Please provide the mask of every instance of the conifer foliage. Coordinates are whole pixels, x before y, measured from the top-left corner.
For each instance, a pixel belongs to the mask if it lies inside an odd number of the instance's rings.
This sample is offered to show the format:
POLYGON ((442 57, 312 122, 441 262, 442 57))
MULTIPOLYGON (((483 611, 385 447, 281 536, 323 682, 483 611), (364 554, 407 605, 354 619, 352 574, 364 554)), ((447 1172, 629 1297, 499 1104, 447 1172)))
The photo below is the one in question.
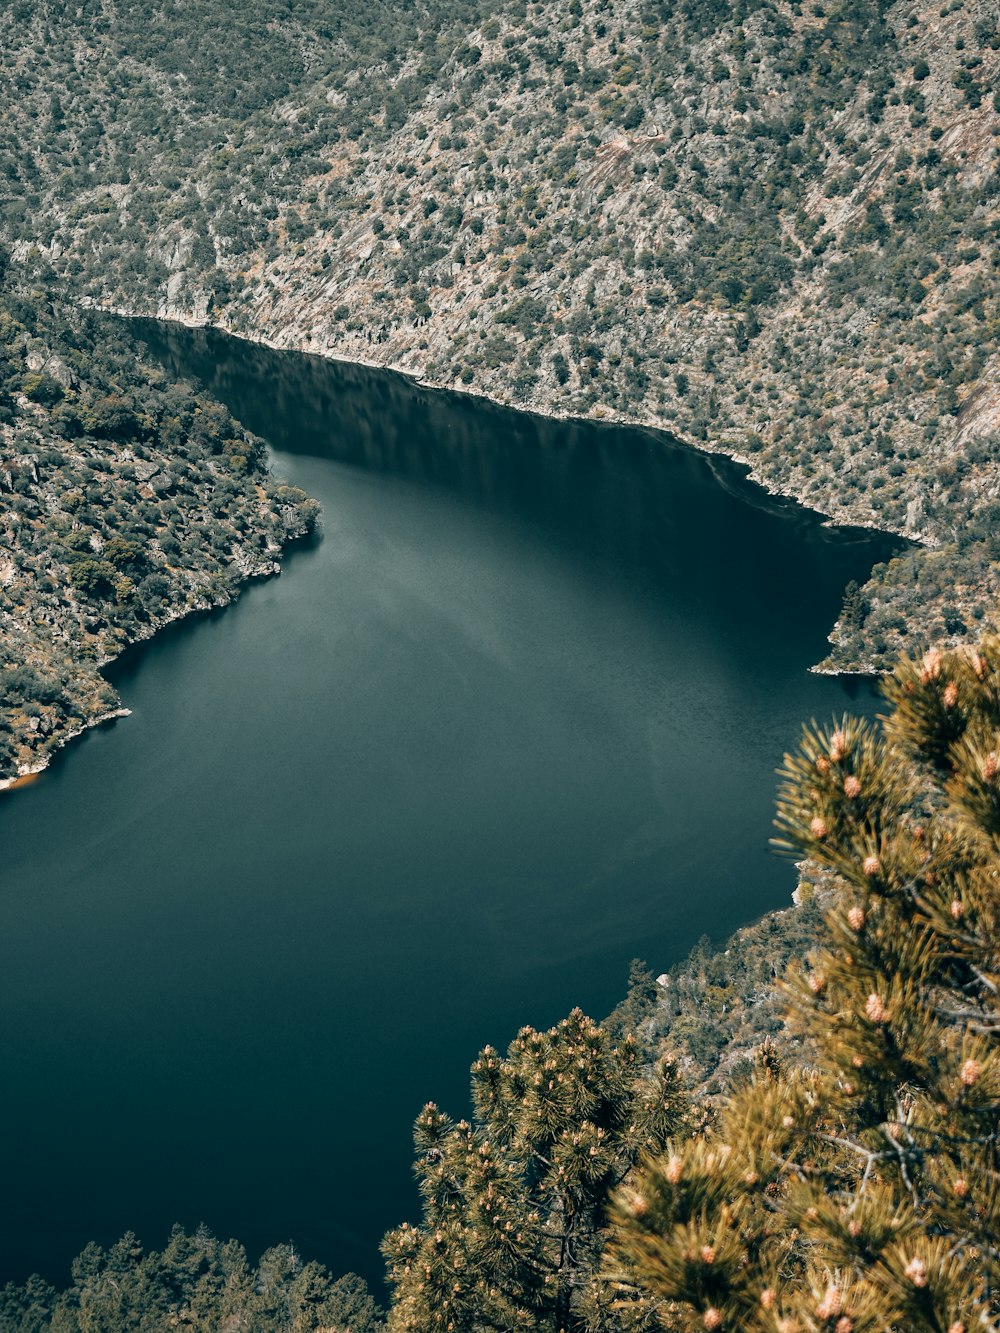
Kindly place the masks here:
POLYGON ((106 1250, 91 1242, 72 1264, 72 1286, 59 1293, 36 1274, 23 1285, 0 1287, 0 1330, 4 1333, 162 1333, 175 1328, 200 1333, 358 1333, 381 1333, 381 1312, 361 1278, 351 1273, 335 1280, 319 1263, 303 1260, 292 1245, 280 1245, 266 1251, 254 1267, 239 1242, 218 1240, 203 1226, 191 1235, 176 1225, 162 1251, 146 1251, 132 1232, 106 1250))
POLYGON ((491 1047, 484 1048, 472 1069, 474 1120, 455 1123, 432 1104, 424 1108, 415 1125, 416 1170, 423 1199, 423 1221, 417 1226, 404 1225, 389 1234, 383 1246, 395 1292, 390 1330, 458 1330, 608 1331, 657 1327, 650 1311, 612 1308, 612 1291, 599 1275, 608 1192, 623 1181, 642 1153, 656 1153, 684 1125, 688 1106, 672 1063, 664 1061, 644 1072, 637 1042, 632 1035, 615 1045, 608 1032, 577 1010, 547 1033, 523 1028, 504 1057, 491 1047))
POLYGON ((967 1333, 998 1328, 1000 1266, 998 1146, 1000 1122, 1000 639, 900 666, 885 689, 892 712, 878 724, 848 720, 828 730, 807 729, 799 752, 785 759, 777 814, 783 847, 832 871, 833 900, 820 946, 786 980, 790 1026, 802 1038, 806 1070, 783 1068, 770 1047, 762 1051, 757 1072, 729 1096, 711 1133, 675 1142, 615 1194, 613 1252, 622 1291, 643 1290, 665 1327, 678 1333, 967 1333))

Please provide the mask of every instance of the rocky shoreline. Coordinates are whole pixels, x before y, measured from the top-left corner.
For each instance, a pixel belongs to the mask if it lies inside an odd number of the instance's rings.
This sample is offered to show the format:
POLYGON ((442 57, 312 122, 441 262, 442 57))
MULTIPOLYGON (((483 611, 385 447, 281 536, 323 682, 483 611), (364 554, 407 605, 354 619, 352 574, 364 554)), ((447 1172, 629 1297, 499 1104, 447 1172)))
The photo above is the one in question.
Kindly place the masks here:
POLYGON ((84 720, 81 725, 66 732, 59 737, 47 755, 38 763, 23 769, 14 777, 0 779, 0 791, 17 789, 27 785, 45 771, 55 754, 70 742, 90 729, 119 718, 130 716, 132 711, 128 708, 123 706, 106 711, 98 716, 84 720))
MULTIPOLYGON (((281 352, 292 351, 399 373, 434 391, 461 392, 510 408, 511 404, 484 388, 463 386, 461 391, 408 367, 336 352, 288 344, 262 334, 232 329, 222 320, 175 312, 168 315, 93 303, 85 303, 106 313, 125 319, 151 318, 192 328, 210 327, 231 336, 281 352)), ((792 488, 775 486, 754 467, 753 459, 712 442, 704 442, 668 429, 662 423, 644 420, 623 412, 581 414, 570 412, 552 402, 542 414, 561 420, 614 424, 664 432, 673 440, 704 453, 719 454, 746 467, 748 478, 767 494, 810 507, 792 488)), ((129 647, 149 639, 169 625, 195 613, 219 608, 233 602, 247 582, 281 572, 277 559, 268 559, 244 570, 237 582, 214 600, 204 599, 173 608, 142 626, 117 646, 117 651, 99 656, 95 665, 99 669, 108 665, 129 647)), ((55 735, 40 759, 36 754, 18 764, 15 775, 0 779, 0 791, 13 790, 43 773, 56 752, 85 731, 131 713, 129 709, 117 703, 114 707, 97 706, 74 726, 55 735)), ((810 670, 827 675, 879 675, 878 664, 863 661, 848 665, 817 664, 810 670)), ((306 535, 311 526, 306 520, 284 532, 284 545, 306 535)), ((873 529, 876 525, 859 517, 857 526, 873 529)), ((830 526, 841 522, 825 516, 830 526)))
POLYGON ((305 494, 270 475, 263 443, 244 430, 221 405, 145 362, 125 330, 110 339, 103 319, 48 301, 29 308, 16 292, 0 302, 0 779, 5 790, 43 770, 53 754, 82 731, 127 712, 101 671, 126 649, 189 614, 227 605, 249 580, 278 573, 283 549, 313 529, 320 507, 305 494))
MULTIPOLYGON (((246 573, 227 598, 214 602, 190 605, 179 608, 122 645, 120 651, 99 661, 98 670, 111 665, 126 651, 152 639, 164 629, 189 617, 214 610, 222 609, 236 601, 245 586, 260 579, 278 575, 281 571, 279 561, 272 561, 268 567, 246 573)), ((20 765, 15 776, 0 779, 0 792, 14 790, 28 784, 45 771, 58 751, 88 730, 118 719, 131 716, 132 710, 122 704, 84 718, 79 725, 63 732, 53 739, 52 745, 41 760, 20 765)), ((303 526, 301 530, 288 533, 287 545, 309 534, 310 528, 303 526)))
MULTIPOLYGON (((856 527, 880 532, 931 548, 937 544, 927 535, 915 537, 892 525, 877 523, 862 513, 834 516, 814 507, 794 486, 778 486, 759 466, 753 457, 713 440, 700 440, 657 419, 648 419, 611 409, 579 413, 562 408, 553 399, 521 407, 486 387, 449 384, 414 367, 345 353, 330 347, 307 346, 295 341, 280 341, 265 334, 232 327, 222 319, 177 311, 150 311, 89 302, 89 306, 123 319, 148 319, 193 329, 206 328, 278 352, 292 352, 399 374, 412 380, 422 388, 480 398, 508 410, 523 411, 557 420, 619 425, 661 433, 675 442, 702 453, 721 456, 746 468, 747 478, 771 497, 790 501, 823 517, 825 527, 856 527)), ((889 669, 870 658, 837 662, 828 659, 809 668, 811 672, 830 676, 847 675, 870 676, 884 674, 889 669)), ((827 638, 831 645, 837 646, 838 621, 827 638)))

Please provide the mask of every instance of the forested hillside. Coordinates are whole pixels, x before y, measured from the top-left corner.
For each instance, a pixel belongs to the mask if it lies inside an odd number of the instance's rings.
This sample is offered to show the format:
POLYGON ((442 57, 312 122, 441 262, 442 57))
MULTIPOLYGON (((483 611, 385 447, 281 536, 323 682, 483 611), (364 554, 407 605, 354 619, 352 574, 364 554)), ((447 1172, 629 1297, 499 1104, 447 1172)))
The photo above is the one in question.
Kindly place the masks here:
MULTIPOLYGON (((418 0, 360 5, 346 0, 1 0, 0 81, 0 500, 0 777, 34 768, 75 731, 118 708, 99 666, 179 615, 227 602, 248 577, 273 572, 283 544, 313 527, 316 506, 269 475, 262 444, 195 387, 172 384, 95 306, 205 321, 286 346, 402 366, 438 383, 540 411, 646 422, 747 460, 759 480, 837 518, 906 533, 917 545, 847 594, 828 666, 882 669, 902 647, 965 639, 995 617, 1000 584, 1000 17, 990 0, 545 0, 418 0)), ((473 1068, 474 1114, 456 1122, 431 1103, 415 1123, 421 1214, 386 1237, 395 1330, 570 1330, 574 1333, 963 1333, 996 1327, 1000 990, 1000 644, 914 657, 892 678, 888 721, 809 732, 785 769, 780 815, 789 850, 822 868, 797 911, 747 932, 726 963, 704 950, 658 985, 638 969, 628 998, 604 1025, 576 1012, 549 1032, 521 1031, 504 1055, 487 1046, 473 1068)), ((284 1245, 252 1265, 238 1245, 176 1231, 163 1252, 145 1252, 134 1238, 80 1255, 65 1293, 36 1280, 0 1293, 0 1328, 37 1330, 198 1328, 374 1331, 382 1317, 361 1283, 329 1276, 284 1245)))
POLYGON ((229 602, 247 578, 275 572, 282 545, 312 529, 318 507, 299 490, 281 485, 268 472, 262 443, 249 435, 222 407, 145 362, 119 322, 99 314, 56 308, 44 286, 4 289, 0 283, 0 779, 37 768, 72 735, 118 709, 118 699, 98 668, 179 615, 229 602))
POLYGON ((838 518, 901 531, 923 543, 847 599, 832 659, 837 665, 884 665, 906 643, 961 635, 991 613, 997 592, 998 414, 998 18, 987 0, 950 0, 943 5, 767 0, 571 0, 357 6, 325 0, 278 5, 108 3, 11 5, 2 75, 15 96, 0 137, 0 217, 18 258, 38 250, 74 295, 128 309, 205 319, 286 345, 408 366, 432 380, 541 410, 647 421, 748 459, 759 478, 838 518))

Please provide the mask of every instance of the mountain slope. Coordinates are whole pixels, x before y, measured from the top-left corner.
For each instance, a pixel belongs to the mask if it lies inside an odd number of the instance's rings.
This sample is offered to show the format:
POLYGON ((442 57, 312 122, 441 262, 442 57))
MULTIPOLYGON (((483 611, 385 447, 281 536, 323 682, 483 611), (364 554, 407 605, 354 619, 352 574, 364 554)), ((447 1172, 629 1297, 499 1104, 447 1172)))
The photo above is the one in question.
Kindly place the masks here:
POLYGON ((19 98, 6 132, 4 226, 21 258, 36 248, 76 295, 121 308, 203 319, 283 345, 407 367, 434 381, 540 411, 640 420, 748 460, 759 480, 838 519, 900 531, 921 544, 849 597, 835 635, 832 665, 881 668, 902 647, 962 634, 996 605, 1000 403, 996 246, 1000 223, 997 13, 981 0, 952 0, 944 6, 652 0, 556 0, 548 4, 421 4, 384 12, 302 2, 249 20, 227 3, 190 6, 104 3, 105 31, 91 7, 32 6, 3 57, 19 98))
POLYGON ((86 727, 123 710, 99 667, 179 616, 231 602, 246 579, 277 572, 282 545, 311 529, 319 507, 296 488, 283 486, 268 473, 262 442, 248 435, 224 408, 144 362, 137 346, 108 317, 54 309, 38 289, 26 294, 0 292, 0 785, 44 766, 52 752, 86 727))

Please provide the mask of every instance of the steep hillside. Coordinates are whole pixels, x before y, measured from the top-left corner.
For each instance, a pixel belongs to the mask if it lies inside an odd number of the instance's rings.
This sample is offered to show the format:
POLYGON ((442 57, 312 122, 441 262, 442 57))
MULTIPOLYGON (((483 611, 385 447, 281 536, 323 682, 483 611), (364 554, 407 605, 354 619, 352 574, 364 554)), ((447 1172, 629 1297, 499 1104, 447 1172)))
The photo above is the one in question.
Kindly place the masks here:
POLYGON ((22 259, 36 248, 76 296, 125 309, 205 320, 286 346, 408 367, 429 380, 537 410, 644 421, 748 460, 758 479, 840 520, 888 527, 922 543, 849 595, 836 632, 832 665, 882 667, 901 647, 961 636, 992 611, 1000 586, 994 534, 1000 514, 997 246, 1000 223, 998 16, 987 0, 950 0, 942 6, 775 0, 553 0, 548 4, 423 2, 400 9, 295 0, 288 8, 91 2, 20 5, 1 61, 17 101, 0 140, 3 227, 22 259))
POLYGON ((138 350, 107 317, 52 309, 44 292, 0 292, 0 785, 44 765, 50 754, 85 727, 119 711, 117 697, 98 669, 126 648, 184 614, 230 602, 246 579, 276 572, 282 545, 311 529, 319 507, 299 490, 281 485, 268 473, 262 443, 247 434, 222 407, 144 363, 138 350))

